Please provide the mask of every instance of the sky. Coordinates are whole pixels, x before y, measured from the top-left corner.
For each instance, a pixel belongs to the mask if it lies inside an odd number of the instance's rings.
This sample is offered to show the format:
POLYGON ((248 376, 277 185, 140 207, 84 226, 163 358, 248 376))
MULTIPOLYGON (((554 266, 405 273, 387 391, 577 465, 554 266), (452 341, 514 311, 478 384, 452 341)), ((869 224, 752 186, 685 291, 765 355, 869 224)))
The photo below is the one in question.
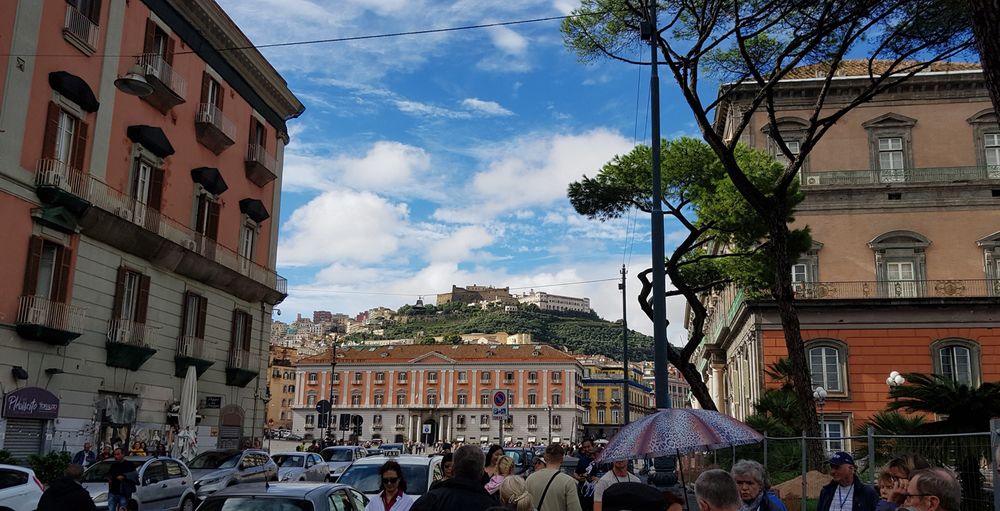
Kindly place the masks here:
MULTIPOLYGON (((433 304, 437 293, 472 284, 508 287, 517 294, 535 290, 590 299, 592 308, 607 321, 622 319, 622 298, 617 285, 623 263, 627 268, 627 320, 631 328, 649 334, 653 327, 635 302, 640 283, 634 276, 650 265, 649 216, 639 211, 611 223, 590 220, 576 213, 566 197, 568 183, 596 174, 605 162, 649 140, 649 73, 647 68, 609 60, 583 63, 563 43, 559 20, 438 33, 261 49, 306 108, 303 116, 289 122, 290 142, 285 151, 279 223, 278 272, 289 280, 289 296, 279 307, 283 322, 319 309, 353 315, 376 306, 396 308, 420 299, 433 304)), ((256 45, 384 34, 505 22, 568 15, 579 2, 567 0, 508 0, 504 2, 403 0, 219 0, 220 5, 256 45)), ((700 135, 674 84, 663 78, 661 88, 662 134, 667 138, 700 135)), ((682 339, 683 302, 669 301, 670 340, 682 339)), ((669 221, 666 225, 667 254, 683 234, 669 221)))

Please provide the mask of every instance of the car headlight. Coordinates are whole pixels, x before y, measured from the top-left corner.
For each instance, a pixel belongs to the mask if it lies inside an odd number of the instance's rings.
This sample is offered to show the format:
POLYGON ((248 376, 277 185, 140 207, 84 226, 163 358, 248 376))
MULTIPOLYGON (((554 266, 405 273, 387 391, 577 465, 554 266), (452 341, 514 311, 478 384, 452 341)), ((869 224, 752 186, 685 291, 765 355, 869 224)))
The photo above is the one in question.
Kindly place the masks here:
POLYGON ((96 503, 102 503, 107 501, 108 499, 108 492, 102 492, 93 497, 93 501, 96 503))
POLYGON ((225 477, 215 477, 217 478, 205 479, 197 482, 202 487, 215 485, 221 482, 225 477))

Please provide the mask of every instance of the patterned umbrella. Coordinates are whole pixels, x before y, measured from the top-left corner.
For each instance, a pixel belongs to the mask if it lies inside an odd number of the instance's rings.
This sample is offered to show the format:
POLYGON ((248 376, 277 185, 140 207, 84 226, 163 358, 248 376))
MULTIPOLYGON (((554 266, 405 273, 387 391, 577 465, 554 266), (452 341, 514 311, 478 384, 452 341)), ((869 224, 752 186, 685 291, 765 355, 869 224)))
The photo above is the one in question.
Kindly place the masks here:
POLYGON ((673 455, 686 452, 705 451, 730 446, 756 443, 762 440, 763 436, 742 422, 716 411, 697 409, 673 408, 660 410, 626 426, 612 438, 597 461, 601 462, 673 455))

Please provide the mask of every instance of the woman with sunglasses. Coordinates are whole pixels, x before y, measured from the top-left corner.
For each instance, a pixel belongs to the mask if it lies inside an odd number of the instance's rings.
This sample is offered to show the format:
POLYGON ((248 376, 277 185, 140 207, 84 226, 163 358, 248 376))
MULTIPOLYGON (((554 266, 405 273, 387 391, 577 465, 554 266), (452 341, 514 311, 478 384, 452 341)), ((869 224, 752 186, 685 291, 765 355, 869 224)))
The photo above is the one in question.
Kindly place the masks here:
POLYGON ((365 508, 365 511, 408 511, 413 504, 413 498, 405 494, 406 486, 401 467, 398 462, 390 460, 384 463, 379 469, 380 483, 381 490, 376 498, 371 499, 365 508))

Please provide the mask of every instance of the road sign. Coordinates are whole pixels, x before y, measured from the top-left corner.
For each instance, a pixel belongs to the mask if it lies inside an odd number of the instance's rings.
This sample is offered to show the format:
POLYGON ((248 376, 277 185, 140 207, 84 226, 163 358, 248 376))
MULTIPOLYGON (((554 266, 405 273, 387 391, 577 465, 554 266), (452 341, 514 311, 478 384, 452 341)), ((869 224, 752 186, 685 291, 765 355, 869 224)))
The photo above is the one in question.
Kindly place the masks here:
POLYGON ((352 415, 351 418, 351 424, 356 427, 361 425, 363 422, 363 417, 360 415, 352 415))
POLYGON ((425 424, 422 426, 422 430, 423 434, 428 434, 432 433, 432 425, 430 424, 425 424))
POLYGON ((324 399, 317 402, 316 407, 316 411, 322 414, 329 413, 331 409, 331 405, 329 401, 324 399))
POLYGON ((493 418, 506 418, 509 414, 508 390, 500 389, 491 390, 492 402, 492 414, 493 418))

